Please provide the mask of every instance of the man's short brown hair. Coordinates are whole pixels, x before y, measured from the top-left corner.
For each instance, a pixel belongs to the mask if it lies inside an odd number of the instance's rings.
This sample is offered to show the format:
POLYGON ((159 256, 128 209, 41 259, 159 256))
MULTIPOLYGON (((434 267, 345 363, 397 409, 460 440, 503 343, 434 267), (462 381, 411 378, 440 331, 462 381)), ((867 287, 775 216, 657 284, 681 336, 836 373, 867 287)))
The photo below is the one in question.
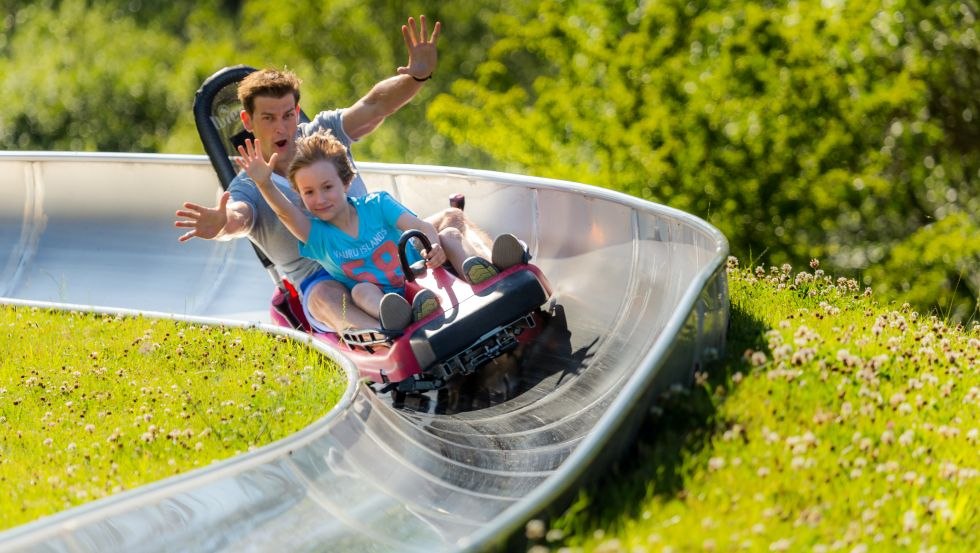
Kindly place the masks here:
POLYGON ((239 99, 244 109, 251 116, 255 107, 255 97, 262 96, 276 98, 280 98, 288 94, 292 94, 297 105, 299 101, 301 80, 292 72, 286 69, 282 70, 272 69, 261 69, 248 74, 239 84, 237 91, 239 99))

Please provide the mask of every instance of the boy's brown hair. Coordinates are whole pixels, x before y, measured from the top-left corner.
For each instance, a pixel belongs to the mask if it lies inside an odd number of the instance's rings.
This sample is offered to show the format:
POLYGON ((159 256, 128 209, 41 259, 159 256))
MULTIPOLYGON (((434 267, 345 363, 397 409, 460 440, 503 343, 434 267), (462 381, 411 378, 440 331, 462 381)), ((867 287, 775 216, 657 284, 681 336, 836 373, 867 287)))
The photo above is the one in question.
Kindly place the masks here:
POLYGON ((281 71, 276 69, 261 69, 253 72, 245 76, 239 84, 237 91, 238 98, 244 109, 249 115, 253 114, 255 103, 254 99, 259 96, 265 96, 275 98, 280 98, 291 93, 298 105, 300 97, 300 88, 301 80, 294 73, 286 69, 281 71))
POLYGON ((295 155, 288 168, 287 173, 288 178, 294 190, 296 190, 295 175, 299 170, 310 166, 319 161, 328 161, 334 165, 341 180, 346 188, 356 176, 356 170, 347 154, 347 149, 341 141, 333 135, 330 130, 323 129, 309 136, 302 137, 296 140, 296 150, 295 155))

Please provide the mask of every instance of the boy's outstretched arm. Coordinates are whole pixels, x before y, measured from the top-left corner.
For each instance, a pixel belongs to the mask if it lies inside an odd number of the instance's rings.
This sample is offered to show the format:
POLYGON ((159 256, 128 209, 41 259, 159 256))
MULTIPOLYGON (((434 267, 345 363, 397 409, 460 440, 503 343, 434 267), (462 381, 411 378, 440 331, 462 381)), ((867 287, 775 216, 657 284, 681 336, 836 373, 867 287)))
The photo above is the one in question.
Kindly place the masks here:
POLYGON ((436 22, 430 35, 428 32, 426 19, 423 14, 419 19, 420 28, 417 28, 415 18, 409 17, 407 25, 402 25, 402 32, 408 52, 408 65, 397 68, 398 75, 386 79, 378 83, 364 96, 344 111, 342 117, 344 130, 352 140, 356 140, 370 133, 381 124, 386 117, 392 114, 410 101, 419 91, 423 85, 435 72, 438 58, 436 45, 441 31, 441 22, 436 22))
POLYGON ((312 226, 308 217, 277 188, 272 184, 271 177, 278 155, 274 152, 268 162, 262 156, 259 139, 252 140, 246 139, 244 146, 237 146, 241 157, 236 159, 237 164, 252 178, 261 193, 286 228, 299 240, 306 244, 312 226))

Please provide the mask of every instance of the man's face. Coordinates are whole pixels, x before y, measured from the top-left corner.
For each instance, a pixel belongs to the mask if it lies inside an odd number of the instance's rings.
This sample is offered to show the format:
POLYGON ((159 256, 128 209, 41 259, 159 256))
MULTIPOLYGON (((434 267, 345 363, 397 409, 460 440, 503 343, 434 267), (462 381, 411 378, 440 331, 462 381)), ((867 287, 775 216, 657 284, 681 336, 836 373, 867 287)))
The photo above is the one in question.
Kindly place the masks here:
POLYGON ((258 96, 254 98, 254 110, 252 114, 242 111, 242 120, 246 129, 250 131, 260 140, 263 157, 268 160, 273 153, 278 153, 277 170, 287 167, 295 154, 295 136, 297 131, 299 108, 292 94, 287 94, 281 97, 258 96))

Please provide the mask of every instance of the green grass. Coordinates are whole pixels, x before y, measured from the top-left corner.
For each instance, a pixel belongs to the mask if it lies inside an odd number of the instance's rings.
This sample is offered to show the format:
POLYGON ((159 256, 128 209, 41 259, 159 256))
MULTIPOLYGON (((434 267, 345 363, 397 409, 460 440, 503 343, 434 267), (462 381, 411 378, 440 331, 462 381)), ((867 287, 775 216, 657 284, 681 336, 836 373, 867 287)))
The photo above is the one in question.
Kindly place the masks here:
POLYGON ((191 324, 167 320, 0 306, 0 464, 0 529, 12 527, 92 500, 197 468, 288 436, 319 418, 334 406, 346 388, 346 378, 338 366, 303 344, 256 330, 191 324))
POLYGON ((726 361, 701 376, 695 389, 663 398, 643 428, 636 447, 609 474, 585 490, 565 513, 548 522, 531 521, 526 528, 530 550, 599 551, 975 551, 980 549, 980 361, 980 325, 949 326, 940 317, 919 315, 906 306, 879 304, 853 280, 829 278, 820 271, 793 273, 791 267, 741 269, 733 258, 728 262, 732 318, 726 361))

